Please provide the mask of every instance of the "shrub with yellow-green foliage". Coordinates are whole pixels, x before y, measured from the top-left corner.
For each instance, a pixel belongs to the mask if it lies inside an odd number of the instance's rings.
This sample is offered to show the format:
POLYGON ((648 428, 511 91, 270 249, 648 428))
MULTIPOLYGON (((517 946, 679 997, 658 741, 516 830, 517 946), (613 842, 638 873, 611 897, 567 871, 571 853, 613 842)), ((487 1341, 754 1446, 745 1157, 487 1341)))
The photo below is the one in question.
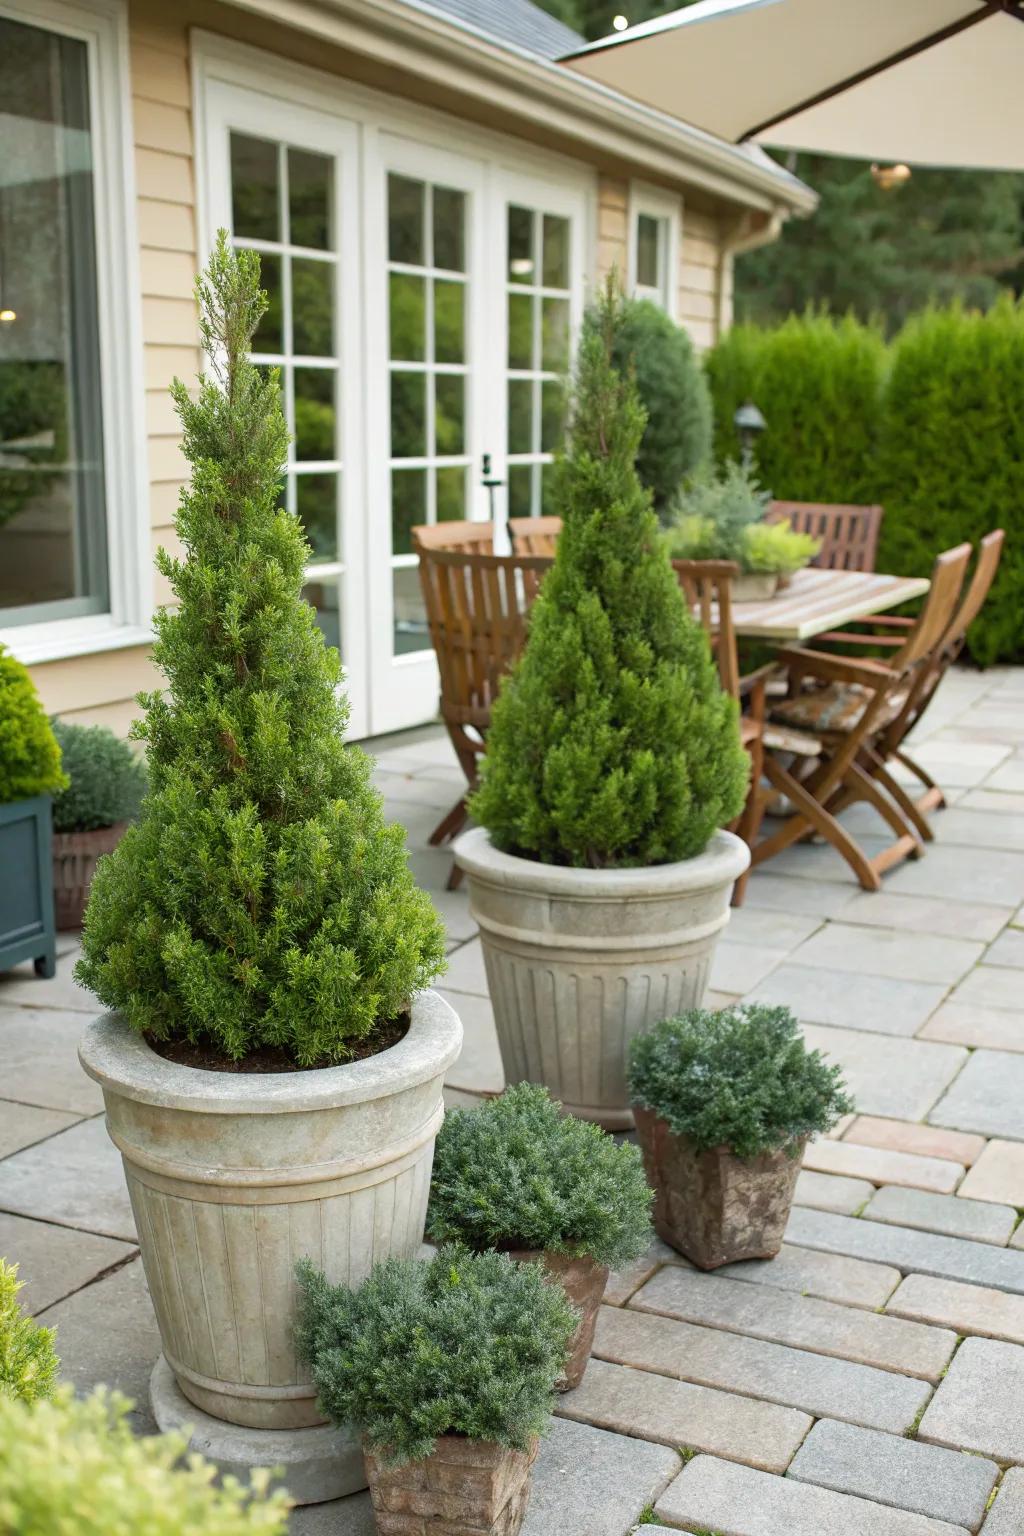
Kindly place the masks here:
POLYGON ((289 1501, 283 1492, 268 1493, 269 1472, 254 1471, 250 1490, 228 1476, 219 1487, 214 1482, 216 1469, 196 1455, 183 1462, 187 1441, 181 1434, 137 1438, 127 1420, 129 1400, 101 1389, 85 1399, 75 1399, 70 1388, 61 1388, 52 1400, 30 1405, 0 1397, 0 1530, 23 1536, 166 1536, 285 1536, 289 1501))
POLYGON ((745 538, 743 556, 745 568, 753 572, 778 572, 784 574, 792 573, 808 564, 821 548, 820 541, 809 535, 792 529, 787 519, 776 523, 757 523, 748 528, 745 538))
POLYGON ((0 804, 11 803, 44 794, 53 794, 67 787, 69 780, 62 770, 60 750, 26 667, 0 645, 0 804))
POLYGON ((49 1397, 53 1393, 59 1362, 54 1347, 55 1330, 38 1325, 25 1314, 18 1300, 18 1294, 25 1284, 17 1279, 18 1267, 0 1258, 0 1399, 14 1399, 30 1403, 49 1397))

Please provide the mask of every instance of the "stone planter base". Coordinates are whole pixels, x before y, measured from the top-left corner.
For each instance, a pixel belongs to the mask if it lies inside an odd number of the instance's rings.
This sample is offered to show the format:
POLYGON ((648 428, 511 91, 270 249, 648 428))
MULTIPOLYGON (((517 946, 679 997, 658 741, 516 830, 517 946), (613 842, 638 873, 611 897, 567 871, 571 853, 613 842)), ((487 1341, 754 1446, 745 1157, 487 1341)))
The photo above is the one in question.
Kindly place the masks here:
POLYGON ((536 1250, 509 1250, 509 1256, 521 1262, 542 1262, 552 1280, 557 1280, 566 1292, 569 1301, 582 1315, 571 1341, 565 1372, 556 1384, 558 1392, 570 1391, 580 1384, 590 1358, 598 1311, 602 1300, 609 1272, 607 1266, 600 1266, 590 1257, 571 1258, 563 1254, 536 1250))
POLYGON ((111 826, 84 832, 54 833, 52 841, 53 878, 56 924, 58 929, 63 930, 81 927, 91 883, 99 858, 115 849, 127 826, 126 821, 111 826))
POLYGON ((525 1517, 538 1441, 525 1453, 492 1443, 473 1441, 457 1436, 439 1437, 434 1452, 424 1460, 393 1466, 381 1461, 369 1448, 364 1449, 366 1470, 378 1536, 517 1536, 525 1517))
POLYGON ((366 1488, 367 1481, 361 1444, 357 1432, 327 1424, 299 1430, 262 1430, 233 1425, 198 1410, 180 1391, 171 1368, 161 1354, 151 1376, 150 1403, 160 1431, 189 1432, 189 1448, 215 1463, 223 1474, 232 1474, 246 1484, 254 1467, 281 1467, 281 1481, 297 1504, 312 1504, 337 1499, 366 1488))
POLYGON ((648 1179, 655 1190, 653 1224, 659 1236, 701 1269, 709 1270, 739 1260, 773 1258, 779 1251, 792 1204, 804 1141, 791 1158, 782 1148, 744 1161, 722 1146, 698 1154, 689 1139, 673 1134, 666 1123, 647 1109, 635 1107, 636 1126, 648 1179))

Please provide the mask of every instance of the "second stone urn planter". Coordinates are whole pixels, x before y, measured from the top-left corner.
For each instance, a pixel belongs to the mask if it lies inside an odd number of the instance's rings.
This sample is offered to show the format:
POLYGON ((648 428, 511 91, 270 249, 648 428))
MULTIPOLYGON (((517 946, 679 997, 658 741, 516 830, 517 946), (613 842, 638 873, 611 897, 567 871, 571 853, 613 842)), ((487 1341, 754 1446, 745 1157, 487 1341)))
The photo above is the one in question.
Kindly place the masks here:
POLYGON ((471 912, 480 928, 492 1006, 507 1082, 529 1081, 546 1085, 569 1113, 618 1130, 633 1125, 626 1082, 626 1065, 631 1039, 657 1021, 701 1003, 717 939, 727 923, 733 884, 749 864, 749 849, 727 831, 716 831, 702 854, 681 862, 643 867, 590 870, 542 863, 498 851, 486 830, 479 827, 463 835, 455 845, 455 861, 467 875, 471 912))
POLYGON ((701 1269, 708 1270, 742 1260, 772 1258, 779 1252, 790 1212, 806 1139, 743 1160, 724 1145, 699 1152, 689 1138, 674 1133, 665 1121, 648 1109, 635 1106, 636 1129, 649 1181, 655 1190, 653 1226, 660 1237, 701 1269))
POLYGON ((539 1441, 535 1439, 527 1452, 492 1443, 453 1435, 439 1437, 430 1457, 394 1466, 365 1447, 366 1472, 378 1532, 391 1536, 491 1536, 518 1536, 525 1517, 539 1441))
POLYGON ((580 1320, 571 1339, 564 1373, 556 1384, 556 1391, 567 1392, 578 1386, 582 1380, 591 1354, 598 1312, 604 1294, 609 1272, 608 1267, 597 1264, 590 1256, 571 1257, 561 1253, 538 1250, 508 1250, 511 1257, 520 1262, 538 1262, 543 1264, 551 1280, 561 1284, 570 1303, 580 1314, 580 1320))

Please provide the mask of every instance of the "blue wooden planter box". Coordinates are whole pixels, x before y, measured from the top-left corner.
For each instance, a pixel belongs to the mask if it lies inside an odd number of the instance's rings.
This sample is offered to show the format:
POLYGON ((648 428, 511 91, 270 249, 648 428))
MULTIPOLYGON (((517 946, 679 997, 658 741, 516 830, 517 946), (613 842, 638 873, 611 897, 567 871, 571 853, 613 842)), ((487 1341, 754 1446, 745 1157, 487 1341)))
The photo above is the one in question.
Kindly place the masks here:
POLYGON ((0 805, 0 971, 7 970, 25 960, 32 959, 37 976, 52 977, 56 969, 56 934, 54 916, 52 864, 52 802, 49 796, 45 795, 0 805))

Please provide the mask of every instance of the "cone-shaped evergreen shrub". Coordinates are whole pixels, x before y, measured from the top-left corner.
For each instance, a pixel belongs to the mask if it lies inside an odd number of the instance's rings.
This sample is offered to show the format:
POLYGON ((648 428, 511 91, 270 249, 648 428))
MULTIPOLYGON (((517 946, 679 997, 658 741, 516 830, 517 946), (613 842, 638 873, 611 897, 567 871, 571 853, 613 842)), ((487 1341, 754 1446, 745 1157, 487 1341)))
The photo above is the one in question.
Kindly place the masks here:
POLYGON ((135 1028, 158 1038, 211 1043, 234 1060, 265 1047, 280 1047, 300 1066, 341 1061, 380 1023, 392 1019, 443 966, 443 932, 428 898, 411 883, 401 827, 386 826, 366 755, 343 743, 348 706, 338 692, 338 652, 327 648, 301 591, 308 548, 296 519, 276 506, 286 440, 277 377, 265 377, 246 359, 251 335, 266 305, 255 255, 231 252, 223 235, 197 288, 203 344, 212 364, 194 401, 180 380, 172 388, 193 473, 175 521, 186 559, 157 558, 180 604, 157 615, 154 657, 167 679, 167 691, 139 697, 148 714, 136 733, 147 742, 150 789, 140 819, 101 863, 93 882, 78 978, 135 1028))
POLYGON ((611 361, 623 301, 611 279, 581 343, 568 454, 559 466, 555 498, 564 523, 556 558, 533 609, 528 644, 496 700, 480 786, 471 808, 500 849, 550 863, 592 867, 641 866, 684 859, 701 853, 715 830, 736 816, 743 805, 748 767, 737 732, 735 703, 721 691, 706 637, 688 612, 663 547, 649 495, 639 483, 635 460, 645 421, 632 376, 617 373, 611 361))

